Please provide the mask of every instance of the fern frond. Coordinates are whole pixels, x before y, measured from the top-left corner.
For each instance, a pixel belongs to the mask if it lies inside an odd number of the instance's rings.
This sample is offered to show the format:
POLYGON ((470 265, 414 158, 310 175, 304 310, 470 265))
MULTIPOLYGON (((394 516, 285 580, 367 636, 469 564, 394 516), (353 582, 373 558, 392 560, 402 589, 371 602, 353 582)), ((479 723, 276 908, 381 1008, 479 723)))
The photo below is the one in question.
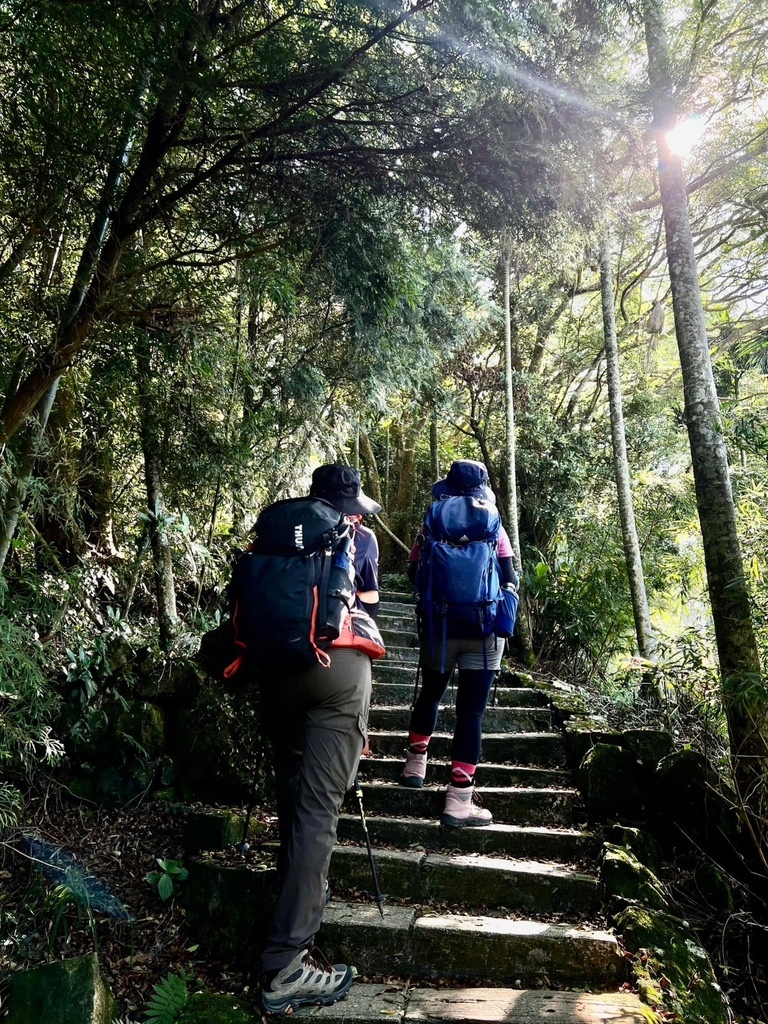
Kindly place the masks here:
POLYGON ((147 1024, 175 1024, 188 999, 188 992, 187 987, 188 975, 184 973, 177 975, 170 973, 153 987, 155 995, 149 1001, 147 1011, 147 1024))

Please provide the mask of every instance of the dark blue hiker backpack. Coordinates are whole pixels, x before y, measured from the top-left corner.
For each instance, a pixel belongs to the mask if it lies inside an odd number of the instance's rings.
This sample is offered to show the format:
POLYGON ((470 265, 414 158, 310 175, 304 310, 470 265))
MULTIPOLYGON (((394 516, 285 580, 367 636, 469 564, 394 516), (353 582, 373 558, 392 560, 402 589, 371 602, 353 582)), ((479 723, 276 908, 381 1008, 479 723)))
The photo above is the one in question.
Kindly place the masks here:
POLYGON ((256 666, 263 664, 289 671, 305 669, 319 663, 327 667, 331 663, 325 647, 338 637, 346 614, 352 610, 355 596, 352 523, 330 503, 318 498, 296 498, 276 502, 264 509, 257 519, 253 544, 237 561, 230 587, 230 603, 237 644, 241 655, 226 671, 227 676, 233 675, 243 662, 256 666))
POLYGON ((486 499, 468 496, 449 496, 432 504, 426 515, 419 541, 420 549, 416 583, 420 619, 434 652, 436 638, 440 637, 443 653, 448 634, 454 626, 460 636, 486 637, 493 633, 501 592, 498 563, 496 553, 501 524, 496 506, 486 499))

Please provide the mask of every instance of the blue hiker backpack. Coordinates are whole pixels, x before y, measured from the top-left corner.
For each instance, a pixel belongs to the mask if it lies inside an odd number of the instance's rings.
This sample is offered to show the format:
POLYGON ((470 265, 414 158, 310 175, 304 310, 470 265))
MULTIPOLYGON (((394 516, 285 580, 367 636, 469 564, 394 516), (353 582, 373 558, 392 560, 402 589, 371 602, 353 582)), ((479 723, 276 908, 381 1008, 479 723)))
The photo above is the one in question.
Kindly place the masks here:
POLYGON ((230 604, 237 645, 241 656, 224 672, 228 677, 238 671, 243 659, 254 666, 262 664, 288 671, 297 671, 317 664, 330 665, 330 659, 325 649, 330 642, 338 638, 344 618, 353 609, 355 596, 352 523, 328 501, 317 498, 295 498, 276 502, 264 509, 256 520, 254 543, 237 561, 230 586, 230 604))
POLYGON ((432 504, 426 515, 419 540, 420 550, 416 581, 419 613, 423 628, 427 629, 433 651, 437 635, 441 638, 444 650, 447 636, 455 629, 460 636, 486 637, 493 633, 501 592, 498 563, 496 554, 501 524, 498 512, 494 504, 483 498, 468 496, 449 496, 432 504))

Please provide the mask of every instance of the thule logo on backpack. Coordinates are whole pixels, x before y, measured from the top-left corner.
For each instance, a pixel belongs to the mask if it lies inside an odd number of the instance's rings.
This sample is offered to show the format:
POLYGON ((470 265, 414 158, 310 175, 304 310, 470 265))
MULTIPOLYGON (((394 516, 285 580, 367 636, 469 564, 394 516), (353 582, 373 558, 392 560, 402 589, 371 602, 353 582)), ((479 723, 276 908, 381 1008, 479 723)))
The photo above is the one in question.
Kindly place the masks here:
POLYGON ((300 550, 304 548, 303 535, 303 524, 298 524, 294 526, 294 539, 296 548, 300 550))
POLYGON ((461 543, 465 543, 469 542, 469 537, 465 534, 460 537, 459 542, 461 543))

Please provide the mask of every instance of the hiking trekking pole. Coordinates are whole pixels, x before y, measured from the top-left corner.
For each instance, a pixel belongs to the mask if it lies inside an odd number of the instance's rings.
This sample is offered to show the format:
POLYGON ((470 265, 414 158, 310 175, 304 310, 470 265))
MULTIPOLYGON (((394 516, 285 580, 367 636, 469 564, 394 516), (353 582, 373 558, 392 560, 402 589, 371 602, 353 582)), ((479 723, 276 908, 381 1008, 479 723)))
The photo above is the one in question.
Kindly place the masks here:
POLYGON ((421 667, 420 656, 417 663, 415 683, 411 707, 412 712, 414 710, 417 699, 418 690, 421 667))
POLYGON ((384 917, 383 905, 384 897, 380 890, 377 872, 365 815, 363 803, 363 794, 358 772, 355 777, 354 788, 356 798, 358 802, 359 811, 367 849, 373 880, 375 895, 375 900, 382 918, 384 917))

